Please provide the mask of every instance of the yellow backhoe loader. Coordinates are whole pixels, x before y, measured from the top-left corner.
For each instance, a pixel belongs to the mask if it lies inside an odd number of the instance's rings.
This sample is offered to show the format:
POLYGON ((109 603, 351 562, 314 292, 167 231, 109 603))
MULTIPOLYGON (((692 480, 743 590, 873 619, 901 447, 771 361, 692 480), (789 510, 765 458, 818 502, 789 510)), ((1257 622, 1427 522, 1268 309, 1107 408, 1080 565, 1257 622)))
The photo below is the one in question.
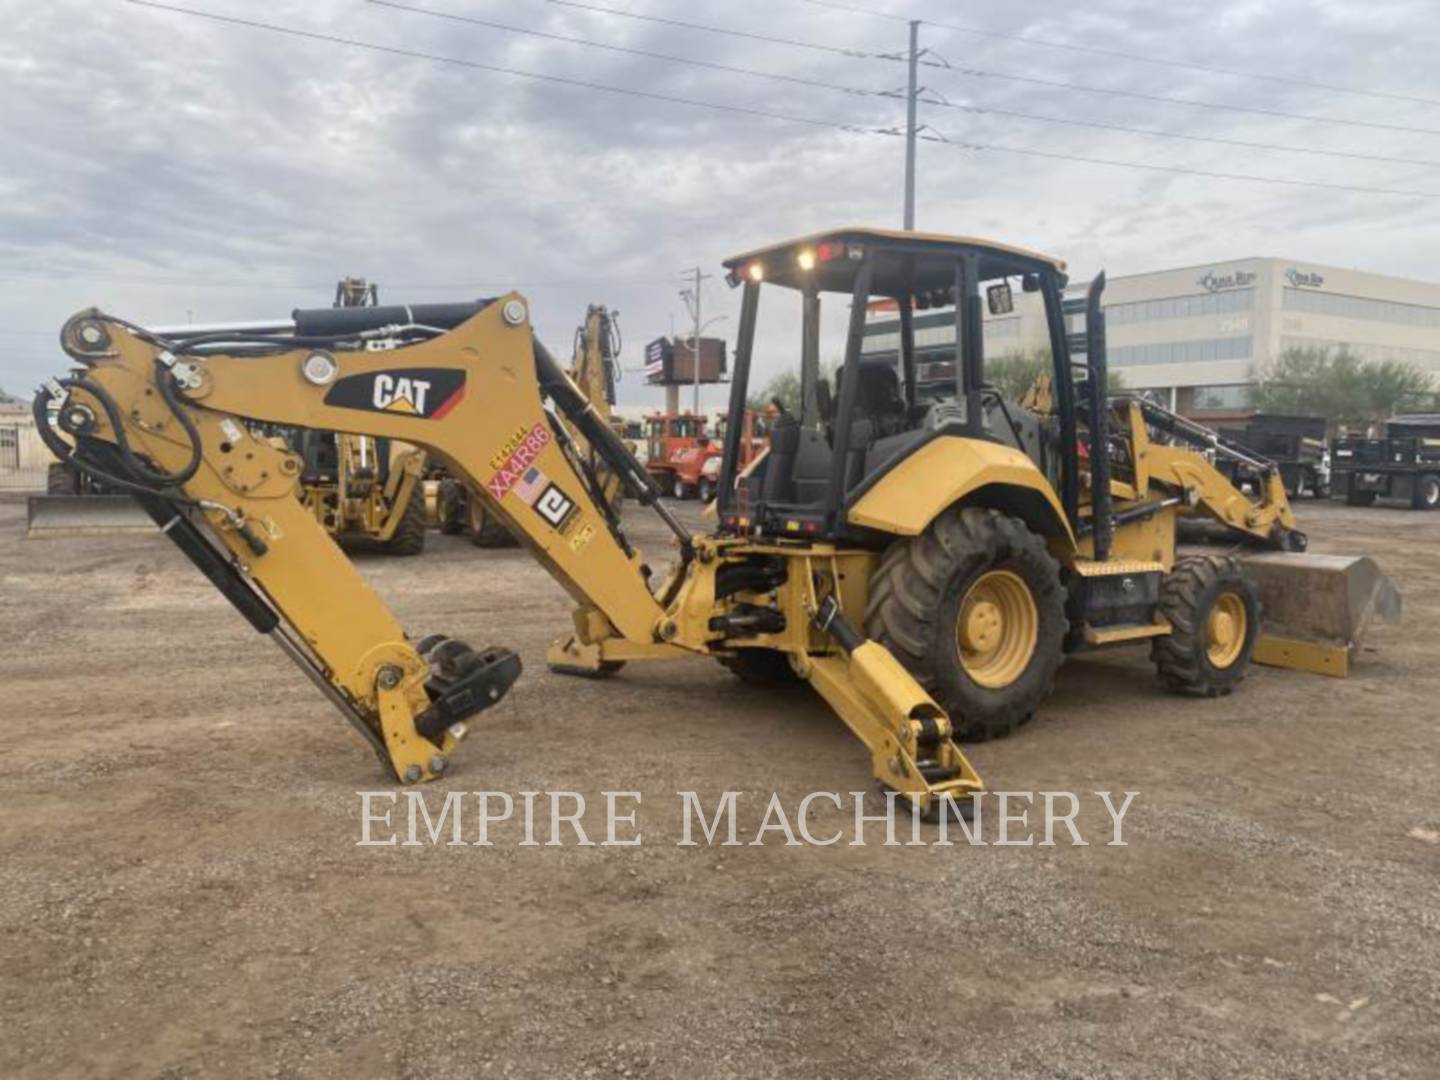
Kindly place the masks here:
POLYGON ((955 740, 1009 731, 1040 707, 1065 651, 1148 642, 1165 685, 1205 696, 1235 688, 1267 633, 1256 583, 1230 554, 1176 555, 1176 519, 1195 515, 1274 552, 1267 584, 1303 581, 1337 602, 1320 635, 1285 645, 1333 656, 1353 650, 1368 615, 1393 613, 1398 601, 1372 567, 1369 595, 1356 597, 1357 563, 1325 568, 1294 552, 1305 544, 1275 473, 1248 499, 1197 450, 1170 445, 1141 405, 1107 399, 1101 276, 1090 288, 1087 356, 1072 363, 1061 308, 1065 271, 1060 261, 999 243, 851 228, 763 248, 726 262, 730 280, 744 289, 714 533, 693 536, 669 513, 643 469, 531 331, 528 303, 517 293, 472 303, 296 311, 286 334, 168 340, 94 309, 73 316, 61 333, 78 371, 42 389, 36 410, 56 402, 79 466, 130 491, 257 630, 272 635, 339 707, 404 783, 443 773, 471 717, 501 698, 519 674, 519 658, 504 648, 473 649, 453 637, 408 635, 292 493, 300 458, 250 433, 258 421, 400 439, 425 447, 466 483, 576 601, 572 630, 549 651, 556 670, 606 676, 632 660, 709 656, 750 680, 805 679, 865 744, 874 776, 924 814, 970 799, 983 785, 955 740), (741 478, 738 462, 762 290, 780 288, 801 294, 800 365, 810 411, 774 422, 768 453, 741 478), (982 297, 1001 307, 1014 286, 1041 295, 1055 362, 1048 410, 1005 401, 984 381, 982 297), (674 533, 679 560, 656 577, 622 529, 570 426, 674 533), (918 398, 912 312, 954 305, 957 330, 953 396, 927 402, 918 398), (893 367, 861 362, 866 305, 880 297, 900 304, 900 351, 893 367), (822 297, 849 305, 843 364, 834 390, 818 380, 822 297))

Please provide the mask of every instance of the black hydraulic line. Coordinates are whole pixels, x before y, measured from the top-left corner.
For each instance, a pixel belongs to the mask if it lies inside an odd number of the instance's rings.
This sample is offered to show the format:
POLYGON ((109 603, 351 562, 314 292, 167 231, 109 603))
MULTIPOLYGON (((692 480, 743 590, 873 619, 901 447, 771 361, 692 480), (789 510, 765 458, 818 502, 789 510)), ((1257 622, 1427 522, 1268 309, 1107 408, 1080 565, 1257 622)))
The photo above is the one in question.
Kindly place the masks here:
MULTIPOLYGON (((537 376, 541 389, 576 427, 586 440, 626 483, 642 504, 653 508, 681 543, 682 559, 687 561, 692 552, 691 535, 660 500, 660 491, 645 469, 569 378, 545 346, 535 337, 533 344, 537 376)), ((371 308, 350 310, 375 311, 371 308)))
POLYGON ((1089 411, 1092 521, 1095 561, 1104 562, 1109 559, 1113 538, 1112 500, 1110 486, 1108 379, 1104 317, 1102 298, 1106 280, 1103 269, 1093 279, 1087 291, 1086 308, 1087 355, 1089 411))
POLYGON ((1112 517, 1112 523, 1117 526, 1149 518, 1167 508, 1179 505, 1185 500, 1181 497, 1177 496, 1135 506, 1116 513, 1112 517))
POLYGON ((443 329, 451 329, 466 321, 492 303, 491 298, 474 301, 424 304, 305 309, 296 309, 291 312, 297 337, 345 336, 393 325, 418 324, 443 329))
POLYGON ((862 633, 845 618, 834 595, 826 597, 821 603, 813 619, 816 628, 831 635, 842 649, 848 655, 865 643, 866 639, 862 633))
POLYGON ((1152 426, 1199 449, 1212 449, 1222 456, 1249 466, 1267 475, 1277 467, 1273 461, 1255 454, 1224 438, 1214 431, 1187 419, 1145 398, 1137 398, 1142 414, 1152 426))

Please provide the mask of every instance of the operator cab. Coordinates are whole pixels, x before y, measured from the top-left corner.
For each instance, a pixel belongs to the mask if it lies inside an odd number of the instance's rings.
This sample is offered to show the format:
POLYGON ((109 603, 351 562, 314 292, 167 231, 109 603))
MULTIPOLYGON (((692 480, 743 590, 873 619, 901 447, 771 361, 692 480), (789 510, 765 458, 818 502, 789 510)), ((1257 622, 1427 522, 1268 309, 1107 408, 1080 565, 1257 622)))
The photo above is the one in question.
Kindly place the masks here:
MULTIPOLYGON (((800 396, 799 413, 783 408, 771 426, 768 454, 742 478, 739 439, 726 437, 718 511, 724 532, 863 540, 863 530, 848 525, 847 510, 888 472, 937 437, 954 436, 1004 443, 1028 455, 1048 477, 1074 521, 1078 514, 1074 374, 1070 364, 1063 311, 1064 263, 1040 254, 984 240, 854 228, 805 237, 727 259, 728 282, 744 288, 727 433, 735 432, 748 402, 758 395, 750 386, 762 294, 798 311, 800 396), (1017 302, 1029 305, 1045 331, 1033 352, 1047 355, 1056 408, 1044 415, 1021 407, 985 381, 986 334, 994 334, 991 354, 1023 351, 1017 302), (825 361, 839 362, 832 375, 825 372, 825 361)), ((777 336, 767 319, 762 338, 769 347, 777 336)))

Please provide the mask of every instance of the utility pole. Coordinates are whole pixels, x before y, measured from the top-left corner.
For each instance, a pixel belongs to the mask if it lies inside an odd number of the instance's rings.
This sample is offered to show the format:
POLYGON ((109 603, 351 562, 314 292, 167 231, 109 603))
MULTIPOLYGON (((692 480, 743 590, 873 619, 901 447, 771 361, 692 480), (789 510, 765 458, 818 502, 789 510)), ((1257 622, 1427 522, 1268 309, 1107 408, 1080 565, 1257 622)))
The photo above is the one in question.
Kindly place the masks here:
POLYGON ((907 104, 906 153, 904 212, 904 231, 913 231, 915 227, 915 177, 918 128, 917 124, 919 41, 920 20, 912 20, 909 25, 908 81, 907 104))
POLYGON ((682 296, 693 319, 693 331, 691 339, 691 355, 693 371, 693 397, 692 410, 696 415, 700 415, 700 389, 701 385, 700 362, 700 336, 702 328, 702 283, 713 275, 703 273, 700 267, 696 265, 690 273, 693 277, 693 287, 681 291, 682 296))

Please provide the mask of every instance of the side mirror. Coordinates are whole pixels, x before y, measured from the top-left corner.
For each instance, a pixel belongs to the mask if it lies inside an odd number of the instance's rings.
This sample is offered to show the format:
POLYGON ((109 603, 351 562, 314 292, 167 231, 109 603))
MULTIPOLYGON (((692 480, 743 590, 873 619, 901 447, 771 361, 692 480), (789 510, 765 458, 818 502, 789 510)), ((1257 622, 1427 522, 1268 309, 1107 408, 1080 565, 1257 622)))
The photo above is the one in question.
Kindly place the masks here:
POLYGON ((1013 312, 1013 297, 1008 281, 989 286, 986 291, 988 309, 991 315, 1005 315, 1013 312))

